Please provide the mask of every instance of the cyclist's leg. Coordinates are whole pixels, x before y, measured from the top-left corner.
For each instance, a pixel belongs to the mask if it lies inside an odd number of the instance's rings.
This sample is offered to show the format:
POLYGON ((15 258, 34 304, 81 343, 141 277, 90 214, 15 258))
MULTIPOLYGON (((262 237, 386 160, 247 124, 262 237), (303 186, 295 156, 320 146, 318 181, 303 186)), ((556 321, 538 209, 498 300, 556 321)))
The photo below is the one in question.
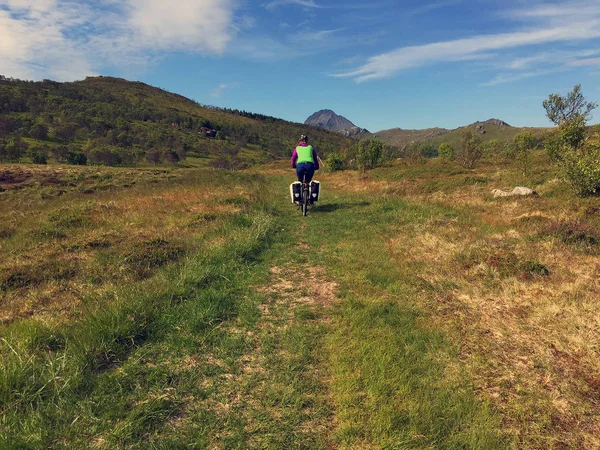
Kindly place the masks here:
POLYGON ((304 178, 303 179, 305 172, 305 164, 303 163, 301 163, 297 165, 296 170, 298 181, 303 182, 304 178))
POLYGON ((307 162, 305 171, 306 175, 306 182, 309 183, 310 183, 314 175, 315 169, 314 164, 310 163, 308 163, 307 162))

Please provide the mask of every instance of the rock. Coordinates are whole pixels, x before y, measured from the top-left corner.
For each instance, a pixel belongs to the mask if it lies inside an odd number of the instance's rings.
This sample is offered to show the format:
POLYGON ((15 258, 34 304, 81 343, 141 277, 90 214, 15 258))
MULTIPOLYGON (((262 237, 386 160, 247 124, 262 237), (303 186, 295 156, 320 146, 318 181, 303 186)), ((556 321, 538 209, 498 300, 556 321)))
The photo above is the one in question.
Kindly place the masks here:
POLYGON ((496 189, 492 190, 491 192, 494 198, 501 197, 521 196, 525 196, 538 195, 535 191, 531 189, 526 187, 519 186, 514 188, 512 192, 502 191, 504 190, 496 189))
POLYGON ((532 195, 536 195, 536 192, 530 188, 519 186, 520 187, 515 187, 512 192, 513 195, 527 196, 532 195))
POLYGON ((507 197, 515 195, 511 192, 504 191, 499 189, 495 189, 491 191, 494 197, 494 198, 501 197, 507 197))

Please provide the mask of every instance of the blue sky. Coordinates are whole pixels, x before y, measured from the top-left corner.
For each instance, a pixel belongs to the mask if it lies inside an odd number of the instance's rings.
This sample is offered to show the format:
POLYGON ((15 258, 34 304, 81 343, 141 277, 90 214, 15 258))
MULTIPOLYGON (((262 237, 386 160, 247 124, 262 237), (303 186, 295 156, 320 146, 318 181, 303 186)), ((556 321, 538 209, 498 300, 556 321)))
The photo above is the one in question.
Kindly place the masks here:
POLYGON ((541 103, 551 93, 566 93, 578 83, 589 100, 600 102, 600 0, 535 1, 517 0, 433 0, 429 1, 353 0, 161 0, 0 0, 0 74, 25 79, 71 81, 99 74, 138 80, 193 98, 201 103, 248 110, 300 122, 319 109, 329 108, 372 131, 390 128, 456 127, 495 116, 517 126, 548 126, 541 103))

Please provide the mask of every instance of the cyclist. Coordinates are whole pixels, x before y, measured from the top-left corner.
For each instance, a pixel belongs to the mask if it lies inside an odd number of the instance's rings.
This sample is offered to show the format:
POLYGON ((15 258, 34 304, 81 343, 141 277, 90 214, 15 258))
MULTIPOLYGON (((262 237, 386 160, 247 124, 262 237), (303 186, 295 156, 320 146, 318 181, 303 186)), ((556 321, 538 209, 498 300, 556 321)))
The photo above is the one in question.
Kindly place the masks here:
POLYGON ((304 175, 306 178, 306 182, 310 182, 314 174, 315 170, 319 170, 319 165, 317 152, 312 146, 308 144, 308 136, 302 135, 299 140, 298 145, 293 151, 291 161, 291 167, 296 169, 297 177, 300 182, 304 181, 304 175))

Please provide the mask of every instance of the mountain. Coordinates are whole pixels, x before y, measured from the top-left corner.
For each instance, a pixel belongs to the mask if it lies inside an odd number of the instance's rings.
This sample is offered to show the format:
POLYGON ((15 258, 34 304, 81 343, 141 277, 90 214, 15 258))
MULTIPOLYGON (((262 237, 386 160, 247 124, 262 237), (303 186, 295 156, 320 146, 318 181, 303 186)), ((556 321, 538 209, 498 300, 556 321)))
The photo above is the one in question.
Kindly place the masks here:
POLYGON ((335 131, 343 130, 356 127, 353 123, 344 117, 336 114, 334 111, 328 109, 324 109, 313 114, 305 120, 304 124, 335 131))
MULTIPOLYGON (((265 115, 232 109, 218 108, 201 104, 185 97, 143 83, 110 77, 89 77, 82 81, 63 83, 47 80, 36 82, 7 78, 0 75, 0 163, 5 160, 16 161, 37 155, 41 159, 52 159, 59 162, 118 165, 153 164, 165 162, 175 163, 189 156, 203 158, 205 163, 215 159, 226 160, 246 159, 250 162, 288 156, 299 135, 307 133, 307 126, 265 115)), ((308 130, 312 142, 324 153, 352 145, 353 141, 337 133, 314 127, 308 130)))
POLYGON ((471 128, 476 132, 481 135, 482 141, 487 142, 497 138, 502 143, 506 143, 510 141, 518 134, 523 131, 530 131, 535 135, 541 137, 548 128, 528 128, 514 127, 499 119, 492 118, 484 121, 478 121, 468 125, 451 130, 442 128, 433 128, 418 130, 406 130, 399 128, 384 130, 377 132, 365 137, 378 139, 387 144, 401 148, 413 142, 420 142, 429 141, 436 147, 443 142, 447 142, 455 147, 459 145, 461 131, 465 128, 471 128))
POLYGON ((351 121, 342 116, 338 115, 333 111, 328 109, 324 109, 317 112, 308 117, 304 123, 308 125, 337 132, 343 136, 348 137, 358 136, 359 135, 369 133, 366 129, 355 126, 351 121))

